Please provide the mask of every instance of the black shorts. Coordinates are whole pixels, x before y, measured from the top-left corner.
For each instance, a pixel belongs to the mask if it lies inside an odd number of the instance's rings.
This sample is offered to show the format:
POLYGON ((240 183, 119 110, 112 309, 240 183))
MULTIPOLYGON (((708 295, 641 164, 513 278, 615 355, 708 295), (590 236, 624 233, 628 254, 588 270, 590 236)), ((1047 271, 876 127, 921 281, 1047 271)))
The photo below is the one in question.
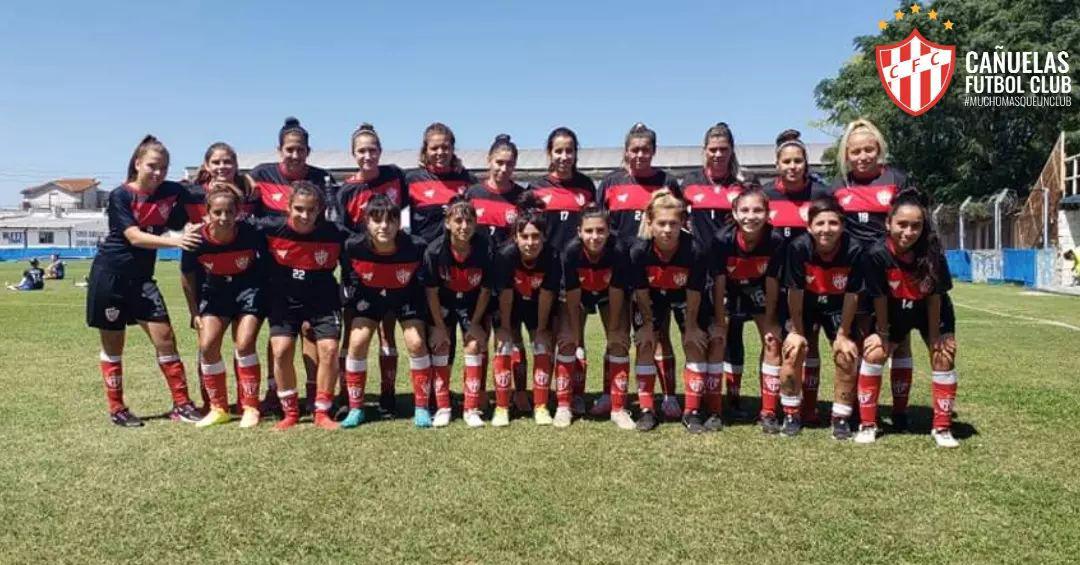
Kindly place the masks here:
MULTIPOLYGON (((929 327, 927 313, 926 300, 914 301, 898 301, 889 299, 889 342, 896 344, 900 343, 908 336, 912 329, 918 330, 924 341, 928 340, 929 335, 928 331, 929 327)), ((942 294, 939 326, 939 335, 955 334, 955 313, 949 294, 942 294)))
MULTIPOLYGON (((835 340, 842 321, 842 309, 837 309, 821 307, 820 308, 816 302, 804 301, 803 322, 804 331, 809 332, 816 326, 821 328, 830 341, 835 340)), ((853 339, 858 332, 857 324, 853 321, 851 330, 853 339)))
POLYGON ((169 322, 169 315, 163 298, 155 280, 147 278, 132 278, 99 268, 96 264, 92 266, 88 282, 86 309, 86 318, 88 326, 104 330, 123 330, 127 326, 141 321, 160 322, 169 322))
POLYGON ((247 315, 265 318, 268 310, 265 290, 260 285, 247 283, 236 283, 219 286, 203 286, 199 293, 198 311, 200 316, 214 316, 226 319, 234 319, 247 315))
POLYGON ((581 295, 581 305, 586 315, 599 312, 600 308, 608 305, 609 301, 609 292, 598 292, 596 293, 582 290, 581 295))
MULTIPOLYGON (((476 311, 477 301, 479 293, 464 294, 460 299, 447 300, 445 296, 440 296, 440 302, 444 325, 450 330, 456 326, 460 328, 463 333, 467 332, 476 311)), ((425 300, 424 307, 424 320, 429 325, 434 325, 430 311, 425 300)), ((492 301, 489 301, 487 310, 481 317, 490 316, 494 310, 492 301)))
POLYGON ((416 287, 393 291, 379 291, 362 285, 358 285, 352 288, 351 296, 345 298, 344 307, 351 312, 353 316, 380 322, 389 315, 400 321, 425 320, 424 311, 428 310, 426 300, 422 288, 416 287))
MULTIPOLYGON (((663 331, 664 323, 673 315, 679 331, 684 334, 686 329, 686 300, 672 301, 652 292, 651 297, 653 320, 653 331, 658 334, 663 331)), ((706 332, 713 321, 711 301, 707 301, 703 292, 701 304, 698 311, 697 321, 698 327, 706 332)), ((635 333, 641 330, 644 324, 643 318, 636 302, 632 308, 631 317, 632 326, 635 333)))
POLYGON ((766 295, 764 287, 747 287, 725 292, 725 306, 730 318, 742 321, 751 320, 755 316, 764 314, 766 310, 766 295))
POLYGON ((341 317, 337 300, 322 304, 315 304, 307 303, 279 295, 274 297, 271 301, 269 311, 270 336, 284 336, 295 337, 299 334, 304 323, 307 322, 316 340, 327 339, 340 339, 342 326, 341 317))

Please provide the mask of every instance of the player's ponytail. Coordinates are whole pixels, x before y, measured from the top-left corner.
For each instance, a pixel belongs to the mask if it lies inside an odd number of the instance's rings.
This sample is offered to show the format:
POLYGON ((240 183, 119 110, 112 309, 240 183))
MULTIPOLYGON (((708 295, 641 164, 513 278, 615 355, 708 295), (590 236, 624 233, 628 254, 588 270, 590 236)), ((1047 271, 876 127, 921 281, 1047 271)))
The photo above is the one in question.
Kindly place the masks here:
POLYGON ((643 239, 651 239, 652 235, 650 229, 650 225, 659 210, 675 210, 683 221, 685 221, 687 213, 685 202, 673 194, 671 190, 664 188, 653 192, 647 205, 644 211, 644 219, 640 222, 638 236, 643 239))
POLYGON ((515 143, 512 142, 510 134, 500 134, 495 137, 493 142, 489 149, 488 156, 489 160, 496 151, 503 150, 507 150, 511 152, 513 160, 516 161, 518 157, 518 149, 515 143))
POLYGON ((654 153, 657 146, 657 136, 655 131, 649 128, 643 122, 636 122, 630 129, 626 135, 624 141, 624 148, 623 163, 626 164, 626 150, 627 152, 633 139, 644 139, 648 141, 654 153))
POLYGON ((279 131, 278 140, 279 138, 278 150, 283 147, 285 137, 289 135, 296 135, 302 138, 303 143, 305 147, 309 147, 309 136, 308 131, 301 126, 300 121, 296 118, 291 116, 286 118, 283 125, 279 131))
POLYGON ((943 252, 940 240, 932 224, 928 209, 927 196, 916 188, 907 188, 902 190, 895 196, 887 216, 887 223, 891 222, 893 216, 901 206, 912 206, 918 208, 922 217, 922 231, 910 250, 914 254, 915 275, 921 283, 928 284, 932 287, 936 285, 942 275, 940 271, 940 262, 943 252))
POLYGON ((513 225, 513 235, 518 234, 528 226, 532 225, 538 229, 542 234, 546 233, 546 220, 544 212, 545 205, 541 199, 537 196, 533 190, 528 190, 521 195, 516 205, 517 213, 513 225))
POLYGON ((365 135, 373 138, 375 145, 381 153, 382 149, 380 138, 373 125, 364 121, 355 129, 351 135, 350 142, 350 146, 351 150, 355 150, 355 143, 358 138, 365 135))
POLYGON ((166 166, 168 166, 169 158, 169 153, 163 143, 158 140, 155 136, 148 134, 142 139, 133 152, 128 165, 126 182, 133 182, 137 177, 136 162, 148 152, 153 151, 157 152, 164 157, 166 166))

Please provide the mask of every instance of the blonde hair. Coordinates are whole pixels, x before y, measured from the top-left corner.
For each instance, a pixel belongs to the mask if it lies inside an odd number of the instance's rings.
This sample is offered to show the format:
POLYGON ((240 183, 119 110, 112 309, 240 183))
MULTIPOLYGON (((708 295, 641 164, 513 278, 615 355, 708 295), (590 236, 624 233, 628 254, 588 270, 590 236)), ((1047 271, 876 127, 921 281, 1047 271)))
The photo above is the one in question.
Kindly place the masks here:
POLYGON ((664 188, 653 192, 647 205, 644 211, 644 216, 639 226, 638 236, 643 239, 651 239, 652 235, 649 229, 649 224, 654 220, 657 210, 675 210, 684 221, 686 217, 686 205, 684 201, 674 195, 671 190, 664 188))
POLYGON ((849 172, 847 161, 847 152, 849 140, 853 134, 866 132, 871 134, 875 139, 879 147, 878 158, 879 164, 884 163, 888 150, 887 144, 883 135, 879 129, 871 122, 864 118, 860 118, 851 122, 847 125, 839 143, 838 152, 839 169, 841 173, 842 178, 846 179, 849 172))

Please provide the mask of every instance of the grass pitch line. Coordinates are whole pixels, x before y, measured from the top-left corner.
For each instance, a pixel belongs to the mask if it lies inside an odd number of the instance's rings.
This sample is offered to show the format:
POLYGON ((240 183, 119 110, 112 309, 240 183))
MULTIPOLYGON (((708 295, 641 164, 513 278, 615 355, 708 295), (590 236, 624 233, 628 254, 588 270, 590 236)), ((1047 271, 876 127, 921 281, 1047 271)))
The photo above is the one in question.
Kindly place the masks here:
POLYGON ((992 310, 982 308, 960 303, 954 301, 953 304, 960 307, 997 316, 1029 321, 1052 326, 1059 327, 1075 331, 1080 332, 1080 327, 1066 323, 1057 321, 1036 318, 1020 315, 1008 314, 992 310))

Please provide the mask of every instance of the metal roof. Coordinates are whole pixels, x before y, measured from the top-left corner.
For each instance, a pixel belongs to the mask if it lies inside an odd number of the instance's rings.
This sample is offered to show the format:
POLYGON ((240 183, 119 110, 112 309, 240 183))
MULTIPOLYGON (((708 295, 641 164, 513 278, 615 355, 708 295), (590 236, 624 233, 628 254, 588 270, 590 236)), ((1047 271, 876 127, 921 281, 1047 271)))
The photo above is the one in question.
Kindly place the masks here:
POLYGON ((75 229, 89 227, 107 227, 107 219, 102 211, 94 215, 63 216, 59 217, 49 214, 30 214, 0 219, 0 229, 75 229))

